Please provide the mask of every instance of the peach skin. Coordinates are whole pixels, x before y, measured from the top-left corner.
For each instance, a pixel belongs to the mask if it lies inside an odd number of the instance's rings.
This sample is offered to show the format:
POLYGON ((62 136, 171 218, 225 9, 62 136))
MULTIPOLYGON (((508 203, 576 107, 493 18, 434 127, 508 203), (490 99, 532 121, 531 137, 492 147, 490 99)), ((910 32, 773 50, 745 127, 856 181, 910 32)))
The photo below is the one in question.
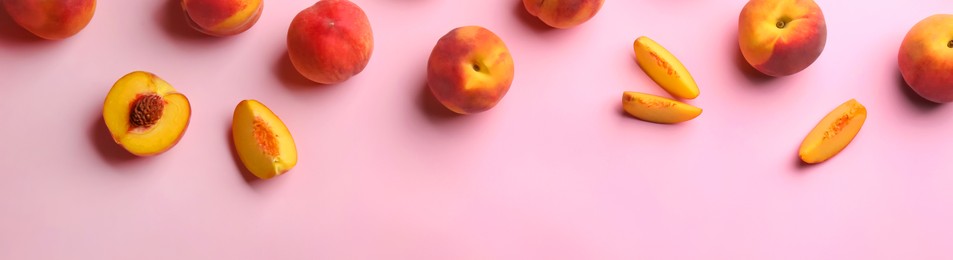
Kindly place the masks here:
POLYGON ((523 0, 524 8, 532 15, 538 18, 543 22, 551 27, 563 29, 577 26, 591 19, 602 7, 604 0, 523 0))
POLYGON ((3 0, 3 4, 7 12, 16 23, 28 31, 41 38, 52 40, 58 40, 67 38, 76 34, 86 27, 93 17, 96 7, 96 0, 3 0))
POLYGON ((698 117, 703 112, 700 108, 681 102, 667 98, 648 94, 630 91, 624 91, 622 100, 623 108, 627 113, 640 120, 662 124, 672 124, 684 122, 698 117))
POLYGON ((186 14, 189 25, 198 31, 209 35, 221 37, 233 35, 241 33, 251 28, 259 19, 263 9, 263 0, 181 0, 181 5, 183 10, 186 14))
POLYGON ((925 18, 912 27, 906 35, 901 45, 898 56, 899 69, 905 81, 917 94, 926 99, 938 103, 945 103, 953 101, 953 14, 937 14, 925 18))
POLYGON ((738 39, 741 51, 746 61, 756 69, 767 75, 777 77, 791 75, 801 71, 810 66, 820 55, 825 47, 827 33, 825 20, 820 8, 813 0, 750 0, 744 7, 741 12, 738 25, 738 39))
POLYGON ((432 51, 427 64, 427 82, 430 89, 438 101, 450 110, 460 114, 468 114, 482 112, 490 109, 498 103, 508 91, 514 77, 514 63, 509 51, 503 40, 494 33, 485 28, 477 26, 466 26, 453 29, 438 40, 432 51))

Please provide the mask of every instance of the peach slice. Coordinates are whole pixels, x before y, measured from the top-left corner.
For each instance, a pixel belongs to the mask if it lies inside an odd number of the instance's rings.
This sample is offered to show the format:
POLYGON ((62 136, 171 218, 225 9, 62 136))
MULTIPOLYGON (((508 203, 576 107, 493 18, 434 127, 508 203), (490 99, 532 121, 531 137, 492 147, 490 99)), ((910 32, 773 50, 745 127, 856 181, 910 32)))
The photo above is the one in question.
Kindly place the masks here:
POLYGON ((827 160, 836 155, 850 143, 860 130, 864 123, 867 115, 866 108, 854 99, 850 99, 836 108, 824 117, 806 137, 801 144, 799 150, 799 156, 803 162, 811 164, 819 163, 827 160))
POLYGON ((152 73, 140 71, 136 71, 125 75, 114 84, 106 97, 103 107, 103 118, 115 142, 131 153, 140 156, 156 155, 166 151, 179 142, 190 122, 191 109, 189 101, 183 94, 179 93, 168 83, 152 73))
POLYGON ((297 150, 293 139, 286 125, 268 108, 257 100, 245 100, 240 102, 234 110, 232 126, 232 136, 234 144, 241 161, 250 172, 259 178, 266 179, 281 175, 295 166, 297 161, 297 150))
POLYGON ((641 69, 654 81, 670 94, 676 97, 686 99, 695 99, 699 94, 699 90, 693 78, 679 60, 666 49, 648 37, 641 36, 634 41, 633 46, 637 62, 641 69))
POLYGON ((637 118, 645 121, 663 124, 672 124, 687 121, 695 118, 702 113, 702 109, 688 104, 667 98, 643 93, 628 91, 623 92, 623 108, 629 114, 637 118))

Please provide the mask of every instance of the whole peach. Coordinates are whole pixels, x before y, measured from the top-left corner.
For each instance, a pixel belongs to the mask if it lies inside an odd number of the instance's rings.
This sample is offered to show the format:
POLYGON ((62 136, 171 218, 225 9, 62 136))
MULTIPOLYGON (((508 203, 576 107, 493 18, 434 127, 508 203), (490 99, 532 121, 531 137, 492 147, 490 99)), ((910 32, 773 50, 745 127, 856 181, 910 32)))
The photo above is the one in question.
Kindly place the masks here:
POLYGON ((292 21, 288 32, 287 41, 288 53, 291 61, 297 71, 310 80, 324 84, 330 84, 342 82, 359 73, 366 67, 372 54, 373 46, 373 36, 368 18, 361 8, 348 0, 321 0, 297 14, 292 21))
POLYGON ((485 111, 495 106, 503 97, 507 93, 514 78, 514 64, 508 49, 502 40, 495 34, 487 29, 477 26, 466 26, 454 29, 439 39, 432 51, 428 61, 427 79, 430 90, 438 100, 451 111, 461 114, 469 114, 485 111))
POLYGON ((808 67, 819 57, 825 47, 827 34, 825 18, 818 5, 813 0, 750 0, 742 9, 739 19, 738 36, 740 49, 747 62, 759 71, 767 75, 776 77, 791 75, 801 71, 808 67))
POLYGON ((65 39, 76 34, 86 27, 91 20, 94 14, 96 6, 96 0, 3 0, 3 4, 8 14, 12 17, 15 22, 28 31, 41 38, 53 40, 65 39))
POLYGON ((546 24, 555 28, 568 28, 576 26, 590 20, 602 7, 604 0, 523 0, 524 7, 532 15, 537 17, 546 24))
POLYGON ((253 26, 260 17, 263 9, 263 0, 181 0, 181 5, 188 19, 190 26, 203 33, 214 36, 228 36, 238 34, 247 30, 253 26))
POLYGON ((953 14, 936 14, 922 20, 912 27, 906 35, 900 47, 898 61, 901 74, 905 81, 914 91, 927 100, 939 103, 953 102, 953 14))

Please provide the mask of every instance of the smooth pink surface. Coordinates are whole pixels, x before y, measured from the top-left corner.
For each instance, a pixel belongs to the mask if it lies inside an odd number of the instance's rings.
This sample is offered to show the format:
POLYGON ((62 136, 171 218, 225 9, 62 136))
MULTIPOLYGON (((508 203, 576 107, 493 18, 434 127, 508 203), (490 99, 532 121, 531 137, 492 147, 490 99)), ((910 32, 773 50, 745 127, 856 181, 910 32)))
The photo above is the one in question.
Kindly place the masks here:
POLYGON ((0 259, 953 259, 953 105, 928 105, 903 85, 896 62, 899 45, 908 29, 927 15, 953 11, 948 0, 886 1, 819 1, 828 22, 828 44, 816 64, 793 76, 769 80, 752 72, 738 52, 736 33, 738 15, 745 1, 607 1, 601 12, 584 25, 568 30, 550 30, 524 12, 520 1, 358 0, 370 18, 376 42, 372 59, 364 72, 342 84, 316 87, 294 71, 285 53, 285 36, 292 17, 312 1, 267 1, 260 21, 247 32, 231 38, 211 38, 189 29, 176 1, 100 1, 93 21, 80 34, 60 42, 40 41, 0 14, 0 203, 0 259), (426 61, 435 41, 453 27, 473 24, 490 28, 507 42, 516 62, 516 78, 507 96, 492 111, 464 117, 450 115, 425 89, 426 61), (116 79, 135 69, 155 72, 188 96, 193 106, 192 124, 178 146, 155 158, 133 158, 110 140, 101 118, 102 101, 116 79), (699 83, 701 96, 690 102, 705 109, 701 117, 680 125, 657 125, 632 119, 621 112, 621 93, 626 90, 665 94, 636 66, 630 44, 638 35, 650 36, 678 56, 699 83), (299 147, 299 165, 286 175, 267 181, 249 181, 230 146, 229 128, 234 105, 250 97, 270 106, 290 128, 299 147), (849 98, 857 98, 869 111, 867 122, 853 143, 834 159, 816 166, 801 166, 795 153, 802 138, 826 113, 849 98))

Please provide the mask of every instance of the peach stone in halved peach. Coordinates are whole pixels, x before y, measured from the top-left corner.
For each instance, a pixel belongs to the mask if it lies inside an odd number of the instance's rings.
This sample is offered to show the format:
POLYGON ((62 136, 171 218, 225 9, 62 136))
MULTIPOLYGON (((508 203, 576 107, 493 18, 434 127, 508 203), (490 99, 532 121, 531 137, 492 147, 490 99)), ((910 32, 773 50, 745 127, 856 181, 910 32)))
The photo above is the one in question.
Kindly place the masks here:
POLYGON ((191 108, 188 100, 183 94, 179 93, 168 83, 152 73, 137 71, 128 74, 119 79, 109 91, 103 105, 103 118, 115 142, 131 153, 141 156, 155 155, 164 152, 172 147, 180 140, 189 124, 191 112, 191 108))

